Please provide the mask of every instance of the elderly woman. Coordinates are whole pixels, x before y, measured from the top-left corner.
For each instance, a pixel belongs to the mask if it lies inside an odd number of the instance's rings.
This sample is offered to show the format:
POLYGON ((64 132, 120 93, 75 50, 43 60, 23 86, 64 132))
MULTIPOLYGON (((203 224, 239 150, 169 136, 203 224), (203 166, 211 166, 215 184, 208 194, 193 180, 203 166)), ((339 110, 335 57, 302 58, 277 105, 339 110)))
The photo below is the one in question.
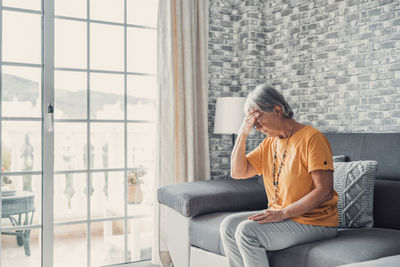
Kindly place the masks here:
POLYGON ((248 96, 245 107, 246 115, 238 134, 238 138, 231 155, 231 176, 236 179, 244 179, 252 177, 257 174, 262 175, 268 199, 268 209, 255 212, 245 212, 229 216, 222 222, 220 232, 229 266, 264 267, 269 266, 267 252, 281 249, 307 242, 335 237, 337 233, 338 219, 337 204, 338 196, 333 187, 333 162, 330 144, 324 135, 313 127, 302 124, 293 119, 293 113, 289 105, 278 91, 270 86, 263 84, 258 87, 248 96), (267 136, 258 147, 246 155, 245 150, 247 136, 253 127, 267 136))

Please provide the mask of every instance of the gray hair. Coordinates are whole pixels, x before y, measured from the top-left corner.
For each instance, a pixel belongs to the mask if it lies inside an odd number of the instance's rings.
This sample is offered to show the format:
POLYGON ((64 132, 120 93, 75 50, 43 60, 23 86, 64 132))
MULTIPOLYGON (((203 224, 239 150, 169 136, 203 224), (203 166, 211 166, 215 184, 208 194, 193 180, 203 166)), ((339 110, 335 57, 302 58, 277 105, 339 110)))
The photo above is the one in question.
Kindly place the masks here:
POLYGON ((247 114, 251 108, 255 108, 265 112, 272 112, 274 107, 277 105, 281 106, 283 110, 283 115, 288 118, 292 118, 294 114, 290 106, 286 101, 283 95, 279 92, 273 87, 265 83, 257 86, 247 97, 246 102, 244 108, 244 112, 247 114))

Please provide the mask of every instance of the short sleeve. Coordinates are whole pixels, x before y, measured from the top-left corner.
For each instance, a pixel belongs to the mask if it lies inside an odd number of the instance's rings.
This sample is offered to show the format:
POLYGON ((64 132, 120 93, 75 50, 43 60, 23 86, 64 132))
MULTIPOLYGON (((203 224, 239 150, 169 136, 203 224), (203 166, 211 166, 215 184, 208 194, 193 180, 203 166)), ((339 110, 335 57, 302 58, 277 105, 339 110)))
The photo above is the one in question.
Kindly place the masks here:
POLYGON ((329 170, 334 171, 333 164, 332 150, 328 140, 322 133, 317 133, 312 136, 309 142, 308 147, 308 160, 307 158, 308 166, 308 171, 309 173, 315 170, 329 170))
POLYGON ((246 158, 250 163, 256 170, 259 175, 263 174, 262 173, 262 159, 263 147, 263 143, 260 143, 257 148, 256 148, 252 151, 246 155, 246 158))

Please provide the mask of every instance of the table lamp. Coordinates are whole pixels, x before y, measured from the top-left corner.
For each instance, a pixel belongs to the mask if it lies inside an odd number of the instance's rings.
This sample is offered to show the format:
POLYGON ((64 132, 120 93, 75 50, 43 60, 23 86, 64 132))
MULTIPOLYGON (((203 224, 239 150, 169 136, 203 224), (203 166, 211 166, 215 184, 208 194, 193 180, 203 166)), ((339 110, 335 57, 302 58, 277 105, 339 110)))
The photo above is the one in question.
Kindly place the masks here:
POLYGON ((235 141, 235 135, 238 131, 244 118, 244 106, 246 99, 245 97, 223 97, 217 98, 216 105, 216 110, 214 124, 214 134, 232 134, 232 143, 234 147, 235 141))

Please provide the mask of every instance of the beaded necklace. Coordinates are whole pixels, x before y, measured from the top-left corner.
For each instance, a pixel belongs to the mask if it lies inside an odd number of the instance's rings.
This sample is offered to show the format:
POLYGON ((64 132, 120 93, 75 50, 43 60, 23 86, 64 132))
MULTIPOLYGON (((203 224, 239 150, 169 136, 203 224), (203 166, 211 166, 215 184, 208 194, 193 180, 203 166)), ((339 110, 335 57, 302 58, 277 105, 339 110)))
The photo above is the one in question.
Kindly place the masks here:
POLYGON ((294 119, 293 121, 290 133, 287 139, 287 140, 282 158, 277 174, 275 176, 275 163, 277 156, 277 143, 278 139, 276 139, 275 145, 275 149, 273 159, 273 163, 272 176, 273 180, 274 192, 273 205, 276 205, 279 199, 278 193, 279 179, 279 178, 283 164, 284 161, 286 156, 286 151, 289 139, 291 136, 293 131, 294 125, 294 119))

